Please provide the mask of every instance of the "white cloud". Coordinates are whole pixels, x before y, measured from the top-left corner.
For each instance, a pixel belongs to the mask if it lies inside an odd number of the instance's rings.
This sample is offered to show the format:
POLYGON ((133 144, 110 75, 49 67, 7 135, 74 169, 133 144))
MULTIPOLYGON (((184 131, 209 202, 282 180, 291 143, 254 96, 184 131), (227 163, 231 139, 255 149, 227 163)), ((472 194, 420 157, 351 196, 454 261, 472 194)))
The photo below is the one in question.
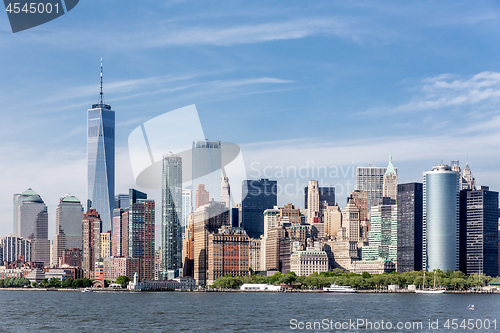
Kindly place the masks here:
POLYGON ((414 96, 413 100, 405 104, 399 106, 394 110, 395 112, 406 111, 434 110, 441 108, 477 105, 483 103, 497 103, 500 96, 500 73, 496 72, 486 71, 476 74, 469 78, 458 78, 455 75, 445 74, 423 80, 423 85, 419 88, 420 92, 418 95, 414 96))

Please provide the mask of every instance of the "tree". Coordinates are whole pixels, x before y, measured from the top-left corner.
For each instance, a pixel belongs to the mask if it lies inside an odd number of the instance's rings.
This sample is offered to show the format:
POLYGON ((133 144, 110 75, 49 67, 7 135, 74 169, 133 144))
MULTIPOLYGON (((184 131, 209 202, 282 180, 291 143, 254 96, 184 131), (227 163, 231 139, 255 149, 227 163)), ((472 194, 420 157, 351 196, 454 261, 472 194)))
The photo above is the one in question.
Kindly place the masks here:
POLYGON ((51 287, 52 287, 56 288, 61 286, 61 280, 58 278, 53 277, 48 281, 48 285, 51 287))
POLYGON ((118 276, 115 282, 115 283, 120 284, 123 288, 127 288, 126 287, 129 281, 131 281, 131 279, 127 276, 120 275, 122 276, 118 276))
POLYGON ((38 286, 37 282, 32 282, 31 286, 32 284, 32 287, 37 287, 38 286))
POLYGON ((66 288, 70 288, 74 286, 73 285, 74 280, 72 278, 69 278, 65 279, 62 283, 62 287, 66 288))

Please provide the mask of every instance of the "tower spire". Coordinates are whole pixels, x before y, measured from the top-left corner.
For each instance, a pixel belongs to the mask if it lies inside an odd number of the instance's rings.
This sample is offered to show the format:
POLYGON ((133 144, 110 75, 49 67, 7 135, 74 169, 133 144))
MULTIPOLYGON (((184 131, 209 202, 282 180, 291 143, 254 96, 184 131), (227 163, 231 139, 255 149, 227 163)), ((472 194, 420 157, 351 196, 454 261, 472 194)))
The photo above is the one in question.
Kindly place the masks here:
POLYGON ((102 106, 103 102, 103 60, 101 56, 101 71, 100 75, 101 79, 100 96, 100 103, 102 106))

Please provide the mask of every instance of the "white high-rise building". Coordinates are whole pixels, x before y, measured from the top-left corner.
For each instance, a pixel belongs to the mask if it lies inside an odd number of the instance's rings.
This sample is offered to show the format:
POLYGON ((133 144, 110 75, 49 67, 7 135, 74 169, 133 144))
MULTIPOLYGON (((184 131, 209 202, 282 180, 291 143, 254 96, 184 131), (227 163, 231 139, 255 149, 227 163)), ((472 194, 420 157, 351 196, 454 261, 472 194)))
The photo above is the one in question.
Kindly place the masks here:
POLYGON ((319 192, 318 181, 314 180, 310 180, 308 184, 307 201, 308 201, 307 214, 307 223, 311 225, 314 224, 314 217, 319 218, 320 214, 320 207, 319 192))

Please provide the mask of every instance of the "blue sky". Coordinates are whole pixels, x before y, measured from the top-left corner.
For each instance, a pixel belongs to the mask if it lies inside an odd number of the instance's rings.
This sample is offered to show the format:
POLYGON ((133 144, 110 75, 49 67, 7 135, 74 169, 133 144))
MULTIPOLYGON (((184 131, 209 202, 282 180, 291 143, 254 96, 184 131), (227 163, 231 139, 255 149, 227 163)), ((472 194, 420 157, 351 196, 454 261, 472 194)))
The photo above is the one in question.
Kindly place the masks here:
POLYGON ((467 158, 478 183, 499 191, 500 61, 500 5, 494 1, 446 1, 384 2, 302 1, 261 2, 84 0, 68 14, 46 24, 17 34, 11 33, 6 14, 0 15, 0 112, 2 116, 0 155, 0 216, 1 236, 12 232, 12 195, 31 187, 39 193, 49 206, 50 236, 54 234, 55 209, 59 197, 68 192, 86 200, 86 110, 99 99, 99 58, 104 57, 105 100, 117 111, 117 194, 134 185, 127 149, 127 138, 132 130, 145 121, 168 111, 196 103, 206 137, 236 143, 241 146, 250 177, 263 176, 263 170, 282 185, 292 184, 290 195, 280 197, 279 204, 293 203, 302 207, 301 187, 312 177, 314 166, 338 170, 338 177, 323 177, 323 184, 336 185, 339 203, 343 206, 348 192, 354 181, 351 170, 360 165, 386 166, 390 152, 398 169, 400 182, 421 181, 422 173, 441 161, 460 160, 463 167, 467 158), (282 169, 297 170, 301 167, 308 170, 305 177, 282 173, 282 169))

